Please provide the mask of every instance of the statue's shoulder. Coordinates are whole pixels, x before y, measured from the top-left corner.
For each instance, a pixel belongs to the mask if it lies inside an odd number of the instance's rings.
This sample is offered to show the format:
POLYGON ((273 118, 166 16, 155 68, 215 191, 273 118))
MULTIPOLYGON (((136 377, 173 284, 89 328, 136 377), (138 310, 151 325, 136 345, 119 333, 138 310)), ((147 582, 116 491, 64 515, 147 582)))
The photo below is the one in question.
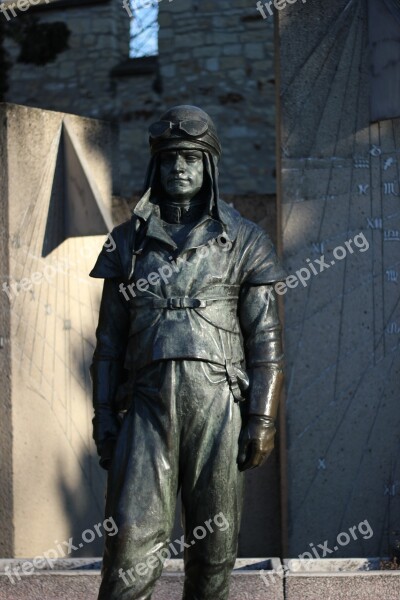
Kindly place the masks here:
POLYGON ((132 255, 132 250, 134 247, 138 222, 138 218, 135 214, 130 219, 115 227, 108 235, 94 267, 90 274, 91 277, 102 278, 111 278, 116 277, 125 279, 130 270, 132 255))
POLYGON ((138 217, 134 214, 132 214, 131 218, 125 221, 119 225, 114 228, 109 235, 110 243, 114 242, 120 254, 122 254, 131 248, 133 243, 136 236, 137 225, 139 221, 138 217))
POLYGON ((242 262, 243 267, 246 272, 246 283, 249 285, 264 285, 274 282, 284 280, 287 275, 278 258, 276 252, 274 245, 270 237, 266 231, 256 223, 245 218, 232 206, 221 200, 219 201, 220 215, 226 226, 228 233, 231 232, 232 239, 235 239, 237 248, 242 254, 245 250, 246 259, 242 262))
POLYGON ((116 237, 120 239, 124 238, 127 235, 129 235, 129 232, 133 223, 137 220, 137 218, 133 213, 132 216, 127 220, 118 225, 113 228, 112 233, 116 237))
POLYGON ((225 222, 234 230, 236 235, 239 233, 242 239, 255 240, 259 238, 262 243, 273 246, 271 239, 267 232, 260 226, 256 223, 246 218, 242 215, 239 212, 233 205, 228 203, 221 199, 219 199, 219 206, 221 218, 225 222))
POLYGON ((239 219, 239 220, 243 218, 241 215, 234 206, 233 203, 228 203, 221 198, 219 198, 218 201, 218 207, 222 217, 224 216, 228 216, 233 219, 239 219))

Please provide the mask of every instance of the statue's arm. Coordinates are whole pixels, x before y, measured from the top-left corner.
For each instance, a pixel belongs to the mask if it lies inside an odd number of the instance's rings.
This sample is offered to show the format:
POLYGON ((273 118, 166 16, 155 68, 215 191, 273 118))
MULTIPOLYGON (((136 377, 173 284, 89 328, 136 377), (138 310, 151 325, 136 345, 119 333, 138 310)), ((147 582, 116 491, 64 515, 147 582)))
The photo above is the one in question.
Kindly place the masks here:
POLYGON ((239 311, 240 322, 245 346, 246 364, 250 381, 246 404, 246 417, 241 435, 239 458, 238 456, 239 469, 244 470, 260 466, 273 450, 274 445, 275 423, 283 380, 283 353, 281 337, 281 326, 279 318, 277 299, 272 285, 250 285, 242 289, 240 298, 239 311))
POLYGON ((93 386, 93 405, 94 409, 93 428, 93 437, 96 444, 101 466, 107 469, 111 461, 115 443, 119 430, 119 423, 117 413, 114 406, 115 397, 118 387, 124 382, 126 375, 124 364, 129 328, 129 310, 128 303, 119 291, 119 285, 120 281, 116 278, 108 278, 104 282, 98 326, 96 332, 96 346, 90 370, 93 386))

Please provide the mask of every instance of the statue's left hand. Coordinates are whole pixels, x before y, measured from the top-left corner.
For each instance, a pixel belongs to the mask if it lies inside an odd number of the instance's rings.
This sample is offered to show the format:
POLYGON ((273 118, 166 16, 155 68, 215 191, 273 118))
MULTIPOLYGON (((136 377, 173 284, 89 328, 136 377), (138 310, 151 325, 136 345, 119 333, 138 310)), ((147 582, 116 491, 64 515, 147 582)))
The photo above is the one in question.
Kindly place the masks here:
POLYGON ((239 439, 239 452, 237 461, 240 472, 260 466, 268 457, 271 453, 274 447, 274 437, 276 432, 273 419, 267 416, 255 415, 249 415, 247 421, 242 428, 239 439))

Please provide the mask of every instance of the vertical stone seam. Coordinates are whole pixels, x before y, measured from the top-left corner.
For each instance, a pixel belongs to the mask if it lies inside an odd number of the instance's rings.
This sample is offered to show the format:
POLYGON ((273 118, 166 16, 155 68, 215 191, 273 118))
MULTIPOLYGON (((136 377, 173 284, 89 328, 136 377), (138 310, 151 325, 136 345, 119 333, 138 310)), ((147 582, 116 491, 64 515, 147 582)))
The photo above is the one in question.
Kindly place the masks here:
POLYGON ((0 102, 0 258, 0 281, 1 285, 0 294, 0 379, 1 383, 0 404, 0 557, 13 557, 15 544, 14 527, 13 472, 13 441, 12 418, 12 391, 11 330, 11 306, 7 295, 2 288, 2 283, 8 281, 10 271, 9 248, 9 217, 8 205, 9 199, 8 156, 8 127, 9 105, 0 102))

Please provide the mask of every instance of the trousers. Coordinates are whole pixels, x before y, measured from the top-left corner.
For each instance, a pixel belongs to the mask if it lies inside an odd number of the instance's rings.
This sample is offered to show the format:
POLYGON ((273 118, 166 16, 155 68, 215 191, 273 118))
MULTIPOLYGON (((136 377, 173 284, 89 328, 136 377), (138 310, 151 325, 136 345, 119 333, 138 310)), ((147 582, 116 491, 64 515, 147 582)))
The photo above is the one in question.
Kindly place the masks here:
POLYGON ((235 402, 228 383, 225 367, 197 360, 164 360, 149 365, 137 373, 132 401, 121 427, 107 481, 106 517, 114 519, 119 532, 106 538, 99 600, 149 600, 166 558, 173 557, 180 548, 169 543, 174 520, 177 494, 181 491, 185 574, 183 600, 228 600, 230 575, 236 558, 244 489, 244 475, 237 467, 238 442, 242 421, 242 403, 235 402))

